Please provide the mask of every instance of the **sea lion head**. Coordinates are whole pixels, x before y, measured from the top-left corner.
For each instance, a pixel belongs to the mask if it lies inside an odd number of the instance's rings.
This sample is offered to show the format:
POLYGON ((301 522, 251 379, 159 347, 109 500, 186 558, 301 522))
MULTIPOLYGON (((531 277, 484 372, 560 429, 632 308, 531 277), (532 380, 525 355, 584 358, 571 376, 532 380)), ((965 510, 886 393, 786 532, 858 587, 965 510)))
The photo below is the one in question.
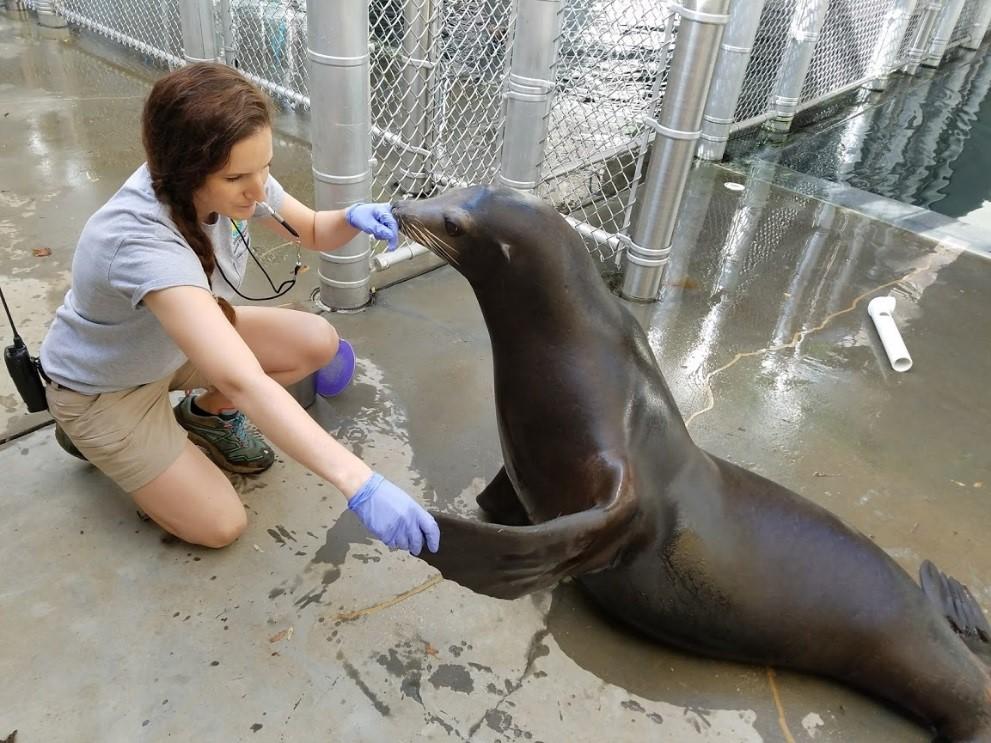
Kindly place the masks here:
POLYGON ((446 260, 475 286, 497 279, 508 270, 518 275, 523 271, 535 278, 560 272, 561 257, 553 254, 580 239, 563 218, 548 204, 536 197, 500 186, 477 185, 471 187, 452 189, 430 199, 397 201, 391 208, 403 233, 446 260))

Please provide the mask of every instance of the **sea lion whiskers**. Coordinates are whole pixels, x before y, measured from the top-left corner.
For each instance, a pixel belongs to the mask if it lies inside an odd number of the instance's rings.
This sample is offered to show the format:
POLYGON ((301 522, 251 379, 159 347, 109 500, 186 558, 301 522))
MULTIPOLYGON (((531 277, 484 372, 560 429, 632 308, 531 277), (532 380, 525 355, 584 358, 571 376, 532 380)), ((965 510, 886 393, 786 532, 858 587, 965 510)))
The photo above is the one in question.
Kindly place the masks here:
POLYGON ((414 219, 408 219, 404 221, 403 225, 413 238, 428 248, 437 253, 455 268, 459 265, 454 248, 441 240, 438 236, 429 231, 422 223, 414 219))

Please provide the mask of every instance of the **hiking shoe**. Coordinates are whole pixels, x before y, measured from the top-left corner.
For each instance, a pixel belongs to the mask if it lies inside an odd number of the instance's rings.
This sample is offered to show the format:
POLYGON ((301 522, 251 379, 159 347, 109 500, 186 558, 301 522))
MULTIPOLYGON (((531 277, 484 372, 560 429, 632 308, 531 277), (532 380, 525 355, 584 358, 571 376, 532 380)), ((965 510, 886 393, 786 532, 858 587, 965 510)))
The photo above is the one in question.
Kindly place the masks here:
POLYGON ((81 453, 61 427, 56 422, 54 433, 54 438, 63 450, 72 456, 84 461, 88 461, 86 457, 81 453))
POLYGON ((268 469, 274 462, 276 454, 253 426, 249 425, 241 411, 230 417, 215 415, 202 416, 192 412, 191 405, 194 396, 189 394, 173 409, 178 422, 187 432, 190 440, 202 449, 219 467, 232 472, 244 474, 258 474, 268 469))

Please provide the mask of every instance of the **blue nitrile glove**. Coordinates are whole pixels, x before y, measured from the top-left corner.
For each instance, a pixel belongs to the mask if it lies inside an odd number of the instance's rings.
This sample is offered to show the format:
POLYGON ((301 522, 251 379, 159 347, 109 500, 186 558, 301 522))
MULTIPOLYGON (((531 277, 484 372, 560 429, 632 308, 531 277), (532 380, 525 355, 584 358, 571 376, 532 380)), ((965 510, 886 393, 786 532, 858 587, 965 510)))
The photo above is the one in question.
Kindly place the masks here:
POLYGON ((349 500, 348 508, 354 512, 369 531, 389 547, 407 550, 416 556, 420 553, 425 538, 428 549, 432 552, 438 551, 440 537, 439 528, 434 518, 405 492, 378 473, 373 473, 349 500))
POLYGON ((359 203, 348 207, 345 213, 346 220, 349 225, 370 235, 377 239, 387 241, 387 251, 395 250, 398 244, 399 234, 398 224, 392 214, 390 203, 359 203))

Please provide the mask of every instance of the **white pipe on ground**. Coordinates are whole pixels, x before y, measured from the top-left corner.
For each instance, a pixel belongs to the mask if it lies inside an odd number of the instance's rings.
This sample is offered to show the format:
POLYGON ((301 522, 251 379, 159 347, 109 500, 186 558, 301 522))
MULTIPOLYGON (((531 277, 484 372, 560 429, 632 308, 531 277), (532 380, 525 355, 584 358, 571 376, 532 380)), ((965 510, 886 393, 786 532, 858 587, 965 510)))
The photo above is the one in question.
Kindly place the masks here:
POLYGON ((893 319, 893 312, 895 305, 895 299, 889 295, 872 299, 868 305, 868 312, 876 328, 893 369, 897 372, 906 372, 912 367, 912 361, 901 335, 893 319))

